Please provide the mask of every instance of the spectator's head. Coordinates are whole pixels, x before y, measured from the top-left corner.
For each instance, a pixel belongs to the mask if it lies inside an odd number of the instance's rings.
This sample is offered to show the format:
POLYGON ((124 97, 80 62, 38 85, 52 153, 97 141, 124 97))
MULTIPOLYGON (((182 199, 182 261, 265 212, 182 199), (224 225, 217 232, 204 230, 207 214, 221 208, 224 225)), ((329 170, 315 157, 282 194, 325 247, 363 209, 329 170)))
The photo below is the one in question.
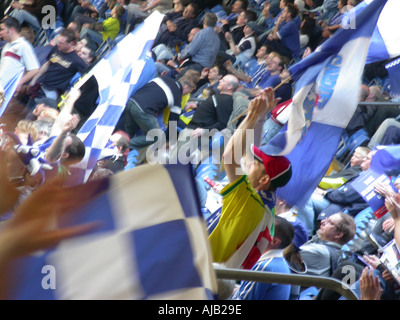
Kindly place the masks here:
POLYGON ((182 95, 185 95, 192 92, 196 87, 196 85, 193 81, 193 80, 188 77, 184 75, 177 81, 181 84, 182 88, 182 95))
POLYGON ((356 226, 353 217, 348 214, 341 212, 339 212, 328 217, 321 221, 320 227, 317 231, 319 238, 323 240, 337 243, 343 245, 353 239, 356 231, 356 226))
POLYGON ((272 75, 280 74, 282 70, 284 67, 284 62, 282 58, 279 54, 275 52, 271 52, 269 56, 270 56, 268 60, 269 60, 267 64, 267 69, 270 73, 272 75))
POLYGON ((247 174, 251 185, 257 190, 269 190, 273 191, 280 187, 282 187, 288 183, 292 175, 292 171, 290 162, 285 156, 270 156, 266 154, 254 145, 251 145, 250 150, 254 157, 254 160, 249 163, 247 170, 247 174))
POLYGON ((88 43, 86 45, 81 47, 79 51, 78 53, 77 51, 78 56, 88 65, 92 63, 95 60, 96 56, 95 52, 95 48, 88 43))
POLYGON ((241 26, 245 25, 250 21, 255 21, 257 17, 256 13, 253 11, 249 10, 245 9, 247 10, 242 11, 239 15, 236 22, 236 25, 241 26))
POLYGON ((245 36, 249 36, 254 34, 257 35, 258 26, 256 22, 252 21, 248 22, 247 22, 244 28, 244 34, 245 36))
POLYGON ((120 5, 116 5, 112 10, 111 15, 116 18, 119 19, 120 19, 124 16, 125 12, 125 8, 124 7, 120 5))
POLYGON ((82 27, 82 26, 79 22, 75 21, 71 21, 68 25, 67 28, 75 33, 76 39, 78 39, 80 38, 80 34, 82 27))
POLYGON ((191 30, 188 35, 188 42, 191 42, 195 36, 201 29, 197 27, 196 27, 192 29, 191 30))
POLYGON ((381 98, 382 92, 379 86, 370 86, 369 89, 369 93, 365 100, 366 101, 373 101, 371 102, 377 101, 381 98))
POLYGON ((233 95, 233 94, 236 90, 238 87, 238 79, 234 76, 230 74, 226 74, 219 82, 219 84, 217 88, 221 95, 222 94, 233 95))
POLYGON ((190 3, 190 4, 186 6, 182 14, 182 17, 185 19, 195 19, 198 15, 199 10, 197 4, 193 3, 190 3))
POLYGON ((268 246, 268 250, 275 249, 284 249, 289 246, 292 242, 294 237, 294 228, 292 224, 286 219, 279 216, 275 216, 275 231, 273 239, 269 245, 268 246))
POLYGON ((231 11, 233 13, 240 13, 248 8, 248 1, 246 0, 237 0, 232 4, 231 11))
POLYGON ((216 64, 210 68, 208 75, 208 80, 212 83, 218 81, 227 74, 227 72, 226 68, 220 65, 216 64))
POLYGON ((207 12, 204 17, 203 22, 204 26, 209 27, 215 28, 213 27, 215 27, 217 22, 218 22, 218 18, 215 14, 211 12, 207 12))
POLYGON ((350 166, 352 167, 361 166, 362 163, 366 160, 368 155, 371 151, 368 147, 357 147, 354 152, 350 160, 350 166))
MULTIPOLYGON (((38 134, 37 139, 38 140, 46 139, 50 137, 52 127, 54 123, 55 119, 54 119, 50 117, 41 117, 43 118, 34 121, 34 124, 37 129, 38 134)), ((50 110, 55 110, 53 109, 52 109, 50 110)))
POLYGON ((370 168, 373 155, 378 151, 374 150, 372 151, 370 151, 363 162, 361 163, 361 167, 362 171, 365 171, 369 169, 370 168))
POLYGON ((285 8, 282 13, 282 19, 287 22, 293 20, 298 14, 298 9, 292 4, 287 4, 285 8))
POLYGON ((269 49, 268 45, 264 44, 257 50, 255 57, 260 60, 265 60, 269 54, 269 49))
POLYGON ((279 6, 281 10, 285 8, 288 4, 294 4, 294 0, 280 0, 279 6))
POLYGON ((61 158, 61 163, 67 167, 71 165, 79 163, 84 157, 85 155, 85 147, 82 141, 76 135, 71 133, 66 137, 64 151, 61 158))
POLYGON ((0 37, 5 41, 9 42, 13 41, 16 37, 18 37, 21 31, 21 26, 18 21, 18 20, 12 17, 8 17, 0 21, 0 37))
POLYGON ((57 44, 58 50, 64 53, 70 53, 70 52, 74 51, 75 47, 77 41, 75 33, 71 30, 67 29, 63 29, 60 33, 57 40, 57 44))

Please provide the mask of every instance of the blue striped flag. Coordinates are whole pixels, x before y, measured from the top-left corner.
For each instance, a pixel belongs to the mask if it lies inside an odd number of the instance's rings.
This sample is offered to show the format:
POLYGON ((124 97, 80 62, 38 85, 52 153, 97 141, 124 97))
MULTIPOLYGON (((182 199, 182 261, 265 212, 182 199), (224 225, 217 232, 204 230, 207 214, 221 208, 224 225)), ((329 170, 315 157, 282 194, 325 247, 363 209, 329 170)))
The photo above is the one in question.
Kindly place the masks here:
POLYGON ((277 195, 293 205, 301 207, 310 196, 327 170, 336 152, 338 144, 344 129, 350 120, 357 106, 362 76, 371 36, 374 30, 381 11, 387 0, 374 0, 370 5, 353 8, 352 16, 355 21, 355 28, 341 28, 328 40, 321 45, 309 56, 292 67, 290 71, 295 82, 295 92, 293 97, 290 116, 286 126, 265 146, 260 148, 265 152, 272 155, 286 155, 292 163, 293 174, 291 179, 285 187, 278 189, 277 195))
POLYGON ((78 87, 87 79, 94 75, 98 83, 99 89, 100 101, 98 106, 93 113, 81 128, 77 135, 85 143, 86 151, 84 159, 78 164, 71 168, 71 176, 74 180, 69 183, 76 184, 86 182, 96 163, 100 154, 110 138, 130 96, 143 85, 156 76, 156 69, 151 54, 151 48, 153 44, 163 17, 161 13, 155 12, 116 45, 116 47, 105 57, 97 63, 81 82, 77 84, 78 87))
POLYGON ((16 70, 15 74, 11 79, 9 82, 4 85, 3 86, 4 96, 4 100, 0 107, 0 117, 1 117, 6 109, 16 90, 24 74, 25 68, 20 68, 22 69, 16 70))
POLYGON ((212 257, 192 171, 190 165, 144 165, 117 174, 105 179, 90 182, 73 187, 81 192, 88 190, 97 190, 97 196, 73 214, 62 215, 70 218, 60 224, 66 226, 96 221, 100 221, 99 228, 87 234, 62 241, 57 247, 47 251, 38 252, 21 260, 14 266, 12 299, 55 300, 76 300, 80 299, 101 300, 126 299, 133 300, 154 299, 185 300, 215 299, 217 294, 217 283, 212 264, 212 257))

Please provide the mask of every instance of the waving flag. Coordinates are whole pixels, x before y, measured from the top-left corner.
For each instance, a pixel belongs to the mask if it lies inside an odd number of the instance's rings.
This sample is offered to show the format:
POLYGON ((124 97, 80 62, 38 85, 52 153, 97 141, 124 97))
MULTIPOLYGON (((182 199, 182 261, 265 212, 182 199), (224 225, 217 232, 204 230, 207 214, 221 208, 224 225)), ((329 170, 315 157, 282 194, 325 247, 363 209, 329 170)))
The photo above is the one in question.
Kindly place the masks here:
POLYGON ((339 30, 328 40, 318 47, 314 53, 295 65, 290 69, 293 79, 297 80, 295 84, 295 91, 292 102, 292 110, 287 124, 262 150, 271 155, 286 155, 292 163, 293 174, 290 182, 284 187, 278 190, 278 195, 291 204, 301 206, 309 197, 329 167, 335 153, 343 131, 350 120, 357 106, 362 74, 364 67, 370 39, 381 11, 387 0, 375 0, 370 5, 354 8, 353 17, 355 21, 355 28, 343 28, 339 30), (300 187, 303 192, 298 192, 300 187))
POLYGON ((385 66, 386 70, 388 71, 390 86, 390 95, 392 99, 396 99, 396 100, 400 99, 400 58, 399 58, 392 61, 385 66))
POLYGON ((3 89, 4 93, 4 100, 0 106, 0 117, 2 116, 14 94, 16 89, 17 89, 18 85, 24 74, 24 68, 20 68, 22 69, 17 70, 14 76, 8 83, 4 85, 3 89))
POLYGON ((102 180, 89 182, 78 187, 84 192, 84 187, 98 190, 98 196, 80 209, 74 217, 75 221, 68 221, 67 225, 81 224, 93 221, 101 221, 99 228, 88 234, 63 241, 54 249, 44 252, 39 252, 20 261, 18 271, 13 275, 16 279, 11 299, 60 300, 88 299, 92 300, 117 299, 141 300, 146 299, 177 299, 181 300, 202 299, 214 299, 217 293, 216 279, 212 264, 212 258, 192 171, 190 165, 143 165, 102 180))
POLYGON ((159 12, 155 12, 116 45, 116 47, 104 58, 95 65, 92 70, 82 81, 83 82, 94 74, 99 86, 100 102, 96 109, 80 130, 77 135, 84 143, 86 148, 85 158, 71 170, 74 179, 73 184, 85 182, 93 169, 101 152, 106 145, 121 115, 130 96, 143 85, 155 77, 156 73, 154 62, 151 57, 151 49, 163 17, 159 12))
MULTIPOLYGON (((386 5, 381 13, 375 29, 372 35, 366 62, 366 64, 382 60, 386 60, 400 56, 400 34, 396 31, 400 29, 400 21, 398 15, 400 11, 400 1, 396 0, 388 0, 386 5)), ((373 0, 366 0, 365 2, 369 4, 373 0)))

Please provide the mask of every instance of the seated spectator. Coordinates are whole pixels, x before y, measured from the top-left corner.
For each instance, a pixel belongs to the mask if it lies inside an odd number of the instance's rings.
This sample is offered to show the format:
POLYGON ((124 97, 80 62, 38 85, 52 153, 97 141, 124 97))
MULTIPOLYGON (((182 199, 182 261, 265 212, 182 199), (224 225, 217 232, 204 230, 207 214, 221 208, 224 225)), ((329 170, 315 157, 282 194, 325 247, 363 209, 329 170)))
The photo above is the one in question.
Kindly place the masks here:
MULTIPOLYGON (((156 66, 158 75, 163 75, 167 73, 172 70, 174 74, 181 72, 185 65, 185 60, 182 64, 178 60, 178 54, 176 48, 172 48, 168 47, 164 44, 160 44, 152 48, 153 53, 156 55, 156 66)), ((195 27, 189 33, 186 41, 180 46, 180 50, 186 46, 192 41, 194 36, 202 29, 195 27)), ((172 75, 169 77, 173 77, 172 75)))
POLYGON ((256 39, 255 30, 257 27, 255 22, 251 21, 245 25, 243 32, 244 36, 237 45, 234 44, 233 39, 230 33, 227 33, 227 40, 229 44, 229 50, 226 52, 235 56, 235 62, 233 66, 238 68, 243 69, 245 64, 252 58, 256 50, 256 39))
POLYGON ((30 2, 23 4, 18 1, 14 1, 10 4, 13 9, 9 16, 16 18, 21 25, 25 22, 37 32, 42 26, 42 22, 48 13, 47 10, 42 10, 46 6, 51 6, 54 8, 56 15, 58 14, 57 9, 57 4, 56 0, 39 0, 30 2))
POLYGON ((73 8, 71 13, 67 19, 68 23, 76 20, 82 25, 85 23, 92 23, 96 20, 100 18, 104 18, 104 14, 108 7, 115 4, 115 1, 106 0, 97 0, 93 1, 89 0, 78 0, 78 2, 73 8), (87 19, 80 20, 85 17, 87 19))
POLYGON ((199 105, 195 110, 192 119, 184 130, 181 131, 178 138, 176 149, 174 147, 170 147, 171 153, 170 159, 176 159, 183 160, 183 155, 187 159, 192 158, 199 162, 201 157, 198 152, 198 147, 207 145, 207 152, 208 150, 208 144, 212 134, 225 128, 228 120, 232 111, 232 107, 233 101, 232 96, 238 85, 238 79, 232 75, 226 75, 220 80, 217 88, 220 93, 210 97, 199 105), (180 154, 181 149, 189 152, 185 154, 180 154))
MULTIPOLYGON (((221 66, 217 64, 214 64, 209 70, 207 75, 207 79, 208 81, 198 88, 191 96, 195 98, 201 98, 204 89, 209 88, 213 90, 216 94, 220 94, 218 88, 219 82, 227 73, 227 71, 224 66, 221 66)), ((197 108, 194 106, 190 106, 191 109, 197 108)))
POLYGON ((121 30, 120 29, 121 24, 120 21, 121 17, 125 14, 125 9, 121 6, 115 6, 112 10, 111 17, 107 19, 102 22, 99 22, 91 24, 83 24, 82 30, 80 34, 81 38, 87 37, 91 39, 99 45, 108 39, 114 40, 121 30))
POLYGON ((191 30, 197 26, 196 20, 198 13, 198 8, 196 4, 192 3, 186 6, 182 14, 182 19, 175 22, 169 18, 166 22, 167 28, 159 37, 157 41, 156 39, 155 46, 159 44, 164 44, 170 48, 175 48, 175 46, 179 46, 186 41, 191 30))
POLYGON ((271 32, 268 37, 265 43, 272 46, 275 52, 276 51, 282 55, 291 59, 299 59, 300 51, 300 31, 297 25, 294 20, 298 14, 298 10, 294 5, 288 4, 282 13, 277 20, 275 27, 271 32))
POLYGON ((319 187, 323 189, 336 189, 342 185, 354 176, 359 174, 362 170, 361 165, 367 158, 368 154, 371 152, 371 148, 361 146, 356 148, 350 160, 350 167, 343 169, 336 173, 323 177, 320 183, 319 182, 319 187))
POLYGON ((218 52, 220 46, 219 41, 218 35, 215 33, 214 28, 217 22, 217 18, 215 14, 209 12, 205 14, 203 22, 203 29, 196 34, 193 39, 178 55, 178 60, 180 63, 187 59, 189 60, 185 69, 194 69, 200 72, 204 68, 210 68, 215 62, 218 52))
POLYGON ((221 51, 225 51, 229 49, 230 45, 229 41, 232 41, 234 45, 238 45, 241 40, 244 36, 244 28, 248 22, 256 20, 257 14, 253 11, 246 9, 239 14, 235 25, 229 27, 229 23, 223 24, 222 29, 223 30, 219 33, 219 37, 221 42, 221 51))
POLYGON ((34 103, 33 99, 38 98, 46 97, 54 100, 58 99, 61 93, 65 92, 69 85, 70 81, 77 72, 84 73, 88 66, 77 54, 74 49, 76 42, 75 34, 71 30, 63 29, 58 37, 57 46, 53 48, 49 55, 48 61, 41 67, 39 72, 32 80, 28 88, 28 94, 32 102, 28 105, 28 109, 33 109, 34 103))
POLYGON ((322 220, 320 227, 317 231, 316 235, 310 240, 301 246, 299 251, 302 259, 307 267, 307 275, 323 276, 330 277, 335 270, 340 262, 342 256, 341 247, 354 238, 356 230, 356 225, 353 218, 349 215, 342 212, 338 212, 322 220))

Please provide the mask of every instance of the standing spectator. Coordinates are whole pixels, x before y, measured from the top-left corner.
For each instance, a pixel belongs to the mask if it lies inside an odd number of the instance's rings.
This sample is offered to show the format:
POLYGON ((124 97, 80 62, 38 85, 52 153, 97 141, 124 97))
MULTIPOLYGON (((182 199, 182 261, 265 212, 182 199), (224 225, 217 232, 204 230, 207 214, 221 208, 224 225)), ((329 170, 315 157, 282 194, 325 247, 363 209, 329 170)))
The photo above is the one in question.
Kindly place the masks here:
POLYGON ((275 206, 275 190, 285 185, 291 178, 291 165, 287 158, 281 156, 277 157, 267 155, 253 144, 250 149, 254 156, 253 160, 249 153, 249 142, 246 138, 249 131, 254 132, 254 142, 258 145, 261 135, 261 129, 267 115, 277 103, 274 99, 272 90, 268 90, 250 102, 247 115, 226 145, 223 157, 223 162, 229 183, 221 192, 223 196, 223 201, 221 218, 209 237, 213 254, 214 262, 224 263, 228 267, 238 268, 243 267, 249 269, 256 263, 273 237, 274 221, 271 211, 275 206), (245 174, 241 173, 241 165, 238 158, 240 154, 246 156, 245 165, 245 174))
POLYGON ((15 18, 9 17, 0 22, 0 37, 7 42, 2 51, 0 63, 0 85, 4 88, 15 75, 15 71, 25 67, 25 73, 20 82, 16 90, 16 94, 20 92, 22 86, 29 83, 39 71, 40 66, 37 57, 31 44, 20 35, 21 27, 18 21, 15 18))
POLYGON ((160 129, 157 116, 165 109, 171 107, 169 121, 178 121, 181 110, 181 104, 182 96, 192 91, 195 86, 193 82, 185 78, 176 81, 168 77, 157 77, 138 90, 127 102, 125 116, 125 132, 131 137, 130 144, 130 149, 138 150, 147 147, 156 141, 148 141, 146 136, 149 131, 153 129, 160 129), (140 128, 143 134, 137 135, 140 128))

